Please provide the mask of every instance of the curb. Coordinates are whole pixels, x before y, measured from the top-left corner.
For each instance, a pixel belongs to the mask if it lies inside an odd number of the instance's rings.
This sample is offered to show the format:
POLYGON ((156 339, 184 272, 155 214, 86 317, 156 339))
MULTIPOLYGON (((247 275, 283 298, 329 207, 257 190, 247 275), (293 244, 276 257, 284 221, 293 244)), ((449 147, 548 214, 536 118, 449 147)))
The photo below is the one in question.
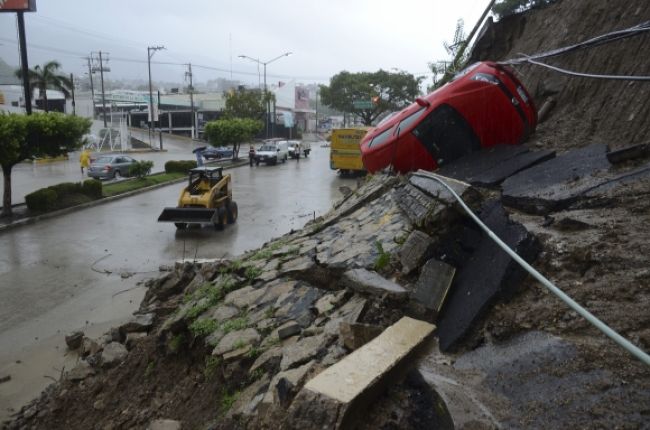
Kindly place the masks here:
MULTIPOLYGON (((106 197, 97 200, 66 208, 56 211, 21 219, 8 224, 0 225, 0 233, 4 232, 11 229, 35 223, 39 221, 60 216, 79 210, 96 206, 114 201, 120 199, 147 192, 170 185, 187 181, 187 177, 181 178, 139 189, 120 194, 114 196, 106 197)), ((227 170, 246 165, 250 162, 247 160, 227 166, 224 166, 224 170, 227 170)))

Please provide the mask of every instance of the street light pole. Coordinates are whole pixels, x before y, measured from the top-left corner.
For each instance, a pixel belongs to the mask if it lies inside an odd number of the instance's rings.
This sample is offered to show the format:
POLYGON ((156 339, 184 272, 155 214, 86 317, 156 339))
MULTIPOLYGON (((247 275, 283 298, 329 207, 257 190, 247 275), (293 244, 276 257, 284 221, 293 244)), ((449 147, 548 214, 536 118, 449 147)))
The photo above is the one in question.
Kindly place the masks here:
MULTIPOLYGON (((163 46, 156 46, 154 47, 147 47, 148 57, 148 67, 149 89, 149 112, 150 116, 149 127, 149 139, 151 144, 152 126, 154 122, 153 97, 152 87, 151 66, 151 59, 154 54, 157 50, 161 50, 166 48, 163 46)), ((160 144, 160 150, 163 150, 162 143, 162 138, 160 144)))
POLYGON ((286 52, 270 60, 263 62, 259 60, 246 55, 239 55, 238 57, 243 59, 247 59, 255 62, 259 65, 263 65, 264 81, 264 97, 266 98, 266 102, 265 111, 266 109, 265 118, 265 130, 266 138, 270 137, 269 136, 269 129, 270 101, 267 96, 267 88, 266 71, 267 65, 281 58, 286 57, 292 55, 292 52, 286 52))

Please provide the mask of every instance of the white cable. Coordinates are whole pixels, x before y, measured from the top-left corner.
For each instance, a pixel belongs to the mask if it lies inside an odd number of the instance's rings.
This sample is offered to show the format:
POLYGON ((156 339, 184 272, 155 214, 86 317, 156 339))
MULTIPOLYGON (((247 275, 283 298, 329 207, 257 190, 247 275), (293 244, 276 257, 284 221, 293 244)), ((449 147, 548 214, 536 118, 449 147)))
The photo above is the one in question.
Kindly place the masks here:
POLYGON ((528 58, 525 62, 535 65, 548 68, 555 71, 573 76, 600 79, 616 80, 639 81, 650 81, 650 76, 626 75, 608 75, 596 74, 577 72, 550 65, 545 63, 541 62, 528 58))
POLYGON ((428 178, 434 179, 446 188, 451 193, 461 206, 470 216, 488 235, 494 241, 509 255, 529 273, 543 285, 593 325, 618 344, 640 360, 645 364, 650 366, 650 356, 646 353, 623 337, 581 306, 525 261, 484 224, 472 211, 465 203, 459 195, 439 176, 434 174, 424 176, 428 178))

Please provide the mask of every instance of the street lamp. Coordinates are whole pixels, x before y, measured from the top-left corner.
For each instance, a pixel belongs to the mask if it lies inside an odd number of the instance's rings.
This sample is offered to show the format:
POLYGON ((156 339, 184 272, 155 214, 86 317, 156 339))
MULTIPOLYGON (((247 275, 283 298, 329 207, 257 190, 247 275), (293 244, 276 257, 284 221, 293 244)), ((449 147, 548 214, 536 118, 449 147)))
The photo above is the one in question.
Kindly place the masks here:
MULTIPOLYGON (((261 61, 258 59, 245 55, 239 55, 238 57, 243 59, 247 59, 252 61, 258 64, 263 66, 264 80, 264 96, 266 97, 267 93, 266 70, 266 66, 271 63, 284 57, 292 56, 292 52, 286 52, 272 59, 265 62, 261 61)), ((270 102, 267 97, 266 106, 265 125, 266 135, 267 139, 269 136, 269 129, 268 125, 269 121, 270 106, 270 102)))
MULTIPOLYGON (((152 89, 151 66, 151 59, 157 50, 161 50, 166 48, 163 46, 157 46, 153 47, 147 47, 148 55, 148 66, 149 88, 149 109, 150 117, 149 130, 149 134, 150 146, 151 144, 151 137, 152 125, 154 121, 153 100, 152 89)), ((160 150, 164 149, 163 148, 162 141, 162 137, 161 135, 160 144, 160 150)))

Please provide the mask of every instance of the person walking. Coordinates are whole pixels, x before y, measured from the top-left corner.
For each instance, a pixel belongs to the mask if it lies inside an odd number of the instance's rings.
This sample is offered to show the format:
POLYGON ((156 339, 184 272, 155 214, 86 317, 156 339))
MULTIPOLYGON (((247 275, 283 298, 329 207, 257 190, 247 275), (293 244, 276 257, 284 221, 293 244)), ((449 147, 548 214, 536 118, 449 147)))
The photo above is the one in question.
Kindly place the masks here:
POLYGON ((207 148, 204 146, 196 148, 191 152, 195 153, 197 163, 197 167, 201 167, 204 165, 203 161, 202 152, 207 148))
POLYGON ((294 154, 298 162, 299 162, 300 158, 300 152, 301 148, 300 147, 300 143, 296 142, 294 146, 294 154))
POLYGON ((84 173, 84 168, 89 168, 90 164, 90 153, 87 149, 83 149, 81 153, 79 158, 82 176, 84 173))
POLYGON ((255 157, 256 152, 254 147, 255 146, 251 145, 249 151, 249 164, 252 168, 255 157))

